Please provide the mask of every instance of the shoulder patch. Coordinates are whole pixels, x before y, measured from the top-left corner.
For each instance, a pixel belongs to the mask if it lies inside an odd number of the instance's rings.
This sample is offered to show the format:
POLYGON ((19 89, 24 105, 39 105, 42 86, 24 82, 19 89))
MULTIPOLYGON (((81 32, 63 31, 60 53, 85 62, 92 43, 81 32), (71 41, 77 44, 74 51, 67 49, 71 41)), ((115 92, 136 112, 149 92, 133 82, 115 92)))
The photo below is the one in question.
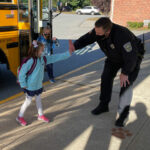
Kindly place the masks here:
POLYGON ((127 42, 127 43, 123 45, 123 46, 126 51, 127 52, 131 52, 132 51, 132 47, 131 42, 127 42))

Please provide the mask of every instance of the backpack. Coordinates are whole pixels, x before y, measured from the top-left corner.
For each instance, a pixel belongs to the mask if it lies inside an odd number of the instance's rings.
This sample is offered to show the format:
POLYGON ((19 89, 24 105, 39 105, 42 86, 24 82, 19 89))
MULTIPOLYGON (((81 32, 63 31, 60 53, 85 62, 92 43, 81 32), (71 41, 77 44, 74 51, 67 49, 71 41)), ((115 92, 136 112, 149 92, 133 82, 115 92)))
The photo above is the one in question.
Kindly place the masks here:
MULTIPOLYGON (((19 81, 19 74, 23 65, 26 63, 27 63, 27 61, 31 58, 28 57, 24 59, 19 67, 18 66, 17 73, 17 83, 20 84, 19 81)), ((35 68, 37 63, 37 59, 35 58, 33 58, 33 63, 31 67, 27 73, 26 74, 27 78, 30 74, 31 75, 35 68)), ((45 64, 46 66, 47 61, 46 57, 45 56, 43 57, 45 64)))

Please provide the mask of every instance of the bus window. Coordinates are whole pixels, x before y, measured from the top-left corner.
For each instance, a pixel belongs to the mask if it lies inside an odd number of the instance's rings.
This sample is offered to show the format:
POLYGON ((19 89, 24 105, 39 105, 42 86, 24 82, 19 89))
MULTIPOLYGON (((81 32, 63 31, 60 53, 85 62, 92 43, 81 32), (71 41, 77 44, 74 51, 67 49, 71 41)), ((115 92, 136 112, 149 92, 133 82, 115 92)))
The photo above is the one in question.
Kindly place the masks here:
POLYGON ((28 10, 28 0, 19 0, 19 21, 24 22, 28 22, 29 21, 28 10))
POLYGON ((12 0, 0 0, 0 2, 12 2, 12 0))
POLYGON ((44 2, 43 0, 42 6, 41 10, 42 8, 41 12, 42 10, 42 16, 41 20, 48 20, 49 16, 48 14, 49 12, 49 7, 48 9, 49 4, 49 0, 45 0, 44 2))

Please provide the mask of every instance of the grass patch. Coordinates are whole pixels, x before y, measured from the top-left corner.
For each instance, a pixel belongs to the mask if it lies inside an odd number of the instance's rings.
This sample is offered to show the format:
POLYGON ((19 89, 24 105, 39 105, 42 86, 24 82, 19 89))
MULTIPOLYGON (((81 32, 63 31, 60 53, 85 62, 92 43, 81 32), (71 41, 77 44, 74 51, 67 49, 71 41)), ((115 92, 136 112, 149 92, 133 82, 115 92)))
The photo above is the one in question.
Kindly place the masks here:
POLYGON ((148 29, 150 29, 150 23, 148 23, 148 29))
POLYGON ((89 18, 86 20, 91 21, 96 21, 100 18, 98 17, 91 17, 93 18, 89 18))
POLYGON ((150 29, 146 27, 138 28, 132 28, 128 27, 129 30, 133 30, 142 31, 150 31, 150 29))
POLYGON ((142 28, 144 24, 143 22, 127 22, 127 26, 130 28, 142 28))
POLYGON ((76 14, 76 12, 74 11, 70 11, 72 12, 61 12, 64 14, 76 14))

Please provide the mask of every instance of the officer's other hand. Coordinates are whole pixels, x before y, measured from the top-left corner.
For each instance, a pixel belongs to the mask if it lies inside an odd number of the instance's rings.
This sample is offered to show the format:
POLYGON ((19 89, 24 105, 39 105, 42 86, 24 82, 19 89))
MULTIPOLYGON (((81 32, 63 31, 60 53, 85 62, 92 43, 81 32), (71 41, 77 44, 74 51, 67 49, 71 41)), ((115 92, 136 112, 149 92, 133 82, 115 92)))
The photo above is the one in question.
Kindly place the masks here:
POLYGON ((69 40, 69 51, 71 55, 72 55, 72 54, 75 50, 75 48, 72 41, 73 40, 69 40))
POLYGON ((120 79, 120 86, 122 87, 126 87, 128 83, 129 86, 130 83, 128 79, 128 76, 122 73, 121 72, 120 79))

